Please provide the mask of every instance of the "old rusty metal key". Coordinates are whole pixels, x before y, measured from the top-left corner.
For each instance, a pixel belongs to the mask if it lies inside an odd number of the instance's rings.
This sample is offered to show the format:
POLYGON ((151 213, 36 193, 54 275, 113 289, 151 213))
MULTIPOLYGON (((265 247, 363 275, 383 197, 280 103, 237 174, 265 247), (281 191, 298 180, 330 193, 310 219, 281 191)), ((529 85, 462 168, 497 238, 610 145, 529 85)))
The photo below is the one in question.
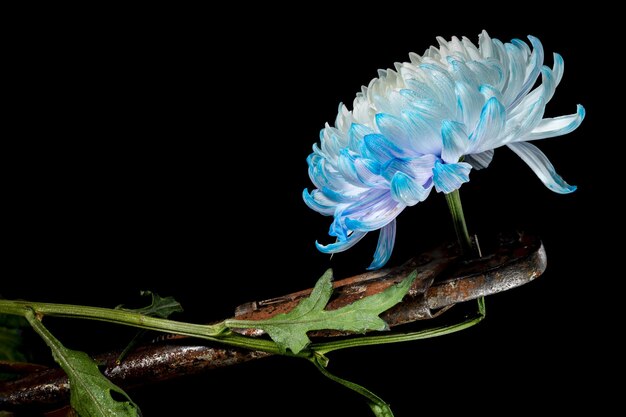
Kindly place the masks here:
MULTIPOLYGON (((497 293, 525 284, 542 274, 546 267, 546 255, 541 241, 533 236, 516 234, 512 237, 501 238, 489 255, 469 261, 462 260, 454 245, 443 246, 412 259, 398 267, 369 272, 334 282, 334 294, 327 308, 336 309, 363 297, 377 293, 400 281, 413 271, 418 270, 418 277, 402 302, 381 315, 391 328, 420 320, 430 319, 458 303, 497 293)), ((209 369, 224 367, 269 356, 267 353, 213 345, 189 338, 176 337, 137 347, 120 363, 115 362, 120 352, 111 352, 93 357, 104 366, 104 374, 117 384, 126 388, 204 372, 209 369)), ((69 387, 67 379, 61 369, 37 369, 17 380, 0 383, 0 410, 18 410, 27 408, 52 409, 69 402, 69 387)), ((260 320, 291 310, 303 298, 309 295, 312 289, 302 291, 266 300, 247 303, 236 308, 235 319, 260 320)), ((336 331, 318 331, 309 333, 311 337, 325 338, 345 335, 336 331)), ((262 332, 253 329, 240 332, 250 336, 260 336, 262 332)), ((12 365, 0 362, 0 370, 12 365)))

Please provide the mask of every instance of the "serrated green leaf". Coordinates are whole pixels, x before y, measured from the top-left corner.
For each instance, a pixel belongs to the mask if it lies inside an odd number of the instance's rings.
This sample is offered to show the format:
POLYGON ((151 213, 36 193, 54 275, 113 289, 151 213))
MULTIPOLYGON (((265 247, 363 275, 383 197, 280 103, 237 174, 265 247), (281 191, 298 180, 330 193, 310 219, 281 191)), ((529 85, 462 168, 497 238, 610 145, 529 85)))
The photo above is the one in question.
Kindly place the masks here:
POLYGON ((267 320, 255 321, 226 320, 226 326, 233 328, 254 328, 264 330, 277 344, 281 350, 290 349, 295 355, 303 350, 310 342, 306 332, 316 330, 336 330, 360 333, 375 330, 388 330, 388 324, 378 316, 401 301, 415 279, 417 275, 416 270, 398 284, 391 286, 381 293, 366 297, 351 304, 335 310, 324 310, 332 294, 332 270, 328 269, 317 282, 310 296, 302 301, 290 312, 277 315, 267 320))
POLYGON ((167 318, 173 313, 178 312, 183 312, 183 309, 180 303, 170 296, 166 297, 162 297, 157 294, 150 291, 141 291, 141 296, 151 296, 152 300, 150 305, 142 308, 132 309, 125 308, 121 305, 116 307, 116 309, 142 314, 154 317, 167 318))
POLYGON ((47 329, 38 319, 33 311, 26 312, 26 317, 33 328, 42 338, 51 349, 54 359, 68 375, 70 387, 70 404, 81 417, 137 417, 141 416, 139 409, 136 405, 123 390, 114 384, 101 374, 95 361, 89 357, 86 353, 65 348, 47 329), (111 396, 113 392, 125 400, 119 401, 111 396))

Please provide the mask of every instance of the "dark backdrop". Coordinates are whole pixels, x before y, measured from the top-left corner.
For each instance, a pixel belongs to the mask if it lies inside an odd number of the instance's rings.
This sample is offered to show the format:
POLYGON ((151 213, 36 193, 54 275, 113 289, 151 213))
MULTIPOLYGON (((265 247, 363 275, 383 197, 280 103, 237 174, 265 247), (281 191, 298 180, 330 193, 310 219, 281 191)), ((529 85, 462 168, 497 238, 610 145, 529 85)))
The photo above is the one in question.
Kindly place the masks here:
MULTIPOLYGON (((454 14, 455 18, 391 7, 337 15, 334 10, 291 12, 291 18, 274 17, 285 10, 246 9, 246 18, 209 12, 156 10, 100 15, 85 13, 81 18, 26 24, 8 42, 5 63, 12 75, 4 81, 16 94, 9 96, 13 129, 5 132, 3 271, 0 292, 7 298, 114 306, 123 302, 138 304, 141 288, 176 297, 187 310, 180 318, 200 322, 228 317, 239 303, 308 288, 331 265, 339 278, 362 272, 371 260, 378 234, 374 233, 349 251, 331 259, 315 250, 314 240, 326 241, 330 220, 308 209, 301 200, 302 188, 311 187, 305 160, 325 121, 333 122, 339 101, 351 105, 355 93, 381 69, 408 58, 409 51, 422 53, 438 36, 464 35, 475 41, 482 28, 503 41, 532 34, 541 39, 551 66, 551 51, 561 52, 566 64, 564 78, 547 110, 549 116, 573 113, 578 102, 585 106, 588 116, 576 133, 538 143, 567 181, 580 187, 574 194, 563 196, 549 192, 522 161, 506 149, 499 149, 489 170, 474 173, 461 190, 471 230, 488 237, 500 231, 523 230, 539 234, 545 243, 549 265, 545 274, 530 285, 487 298, 488 318, 479 326, 445 338, 331 354, 332 370, 365 385, 391 403, 397 416, 482 410, 489 414, 545 411, 556 414, 606 406, 611 392, 600 373, 617 364, 607 328, 616 314, 609 296, 619 277, 610 269, 612 243, 606 237, 620 236, 617 205, 609 199, 620 154, 610 148, 624 135, 610 128, 608 96, 618 94, 617 64, 612 64, 610 23, 603 33, 591 32, 583 22, 594 18, 584 11, 567 18, 538 11, 520 11, 515 23, 510 12, 454 14)), ((309 364, 285 358, 273 358, 135 391, 133 396, 147 415, 218 415, 210 407, 226 403, 233 415, 368 415, 362 399, 324 379, 309 364)), ((455 237, 443 196, 433 193, 427 201, 399 216, 398 240, 389 265, 397 265, 423 250, 455 237)), ((49 322, 67 346, 95 351, 123 345, 130 332, 119 328, 66 321, 49 322)))

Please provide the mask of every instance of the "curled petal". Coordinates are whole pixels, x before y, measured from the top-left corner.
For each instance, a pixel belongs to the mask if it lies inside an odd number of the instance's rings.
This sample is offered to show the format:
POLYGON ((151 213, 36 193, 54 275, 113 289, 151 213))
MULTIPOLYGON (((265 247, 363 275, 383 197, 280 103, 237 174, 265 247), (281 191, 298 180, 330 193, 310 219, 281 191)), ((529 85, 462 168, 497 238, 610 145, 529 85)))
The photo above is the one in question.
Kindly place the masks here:
POLYGON ((535 140, 549 138, 564 135, 570 133, 580 126, 585 116, 585 108, 581 105, 577 105, 577 113, 570 115, 553 118, 549 118, 543 119, 531 133, 523 140, 535 140))
POLYGON ((391 182, 391 197, 396 201, 408 206, 412 206, 426 199, 432 187, 425 189, 422 182, 418 182, 399 170, 394 176, 391 182))
POLYGON ((524 98, 533 87, 540 73, 543 64, 544 54, 543 47, 540 41, 536 37, 528 35, 528 38, 533 46, 533 50, 531 54, 530 63, 526 71, 527 74, 526 79, 517 96, 508 106, 507 110, 515 108, 524 98))
POLYGON ((555 85, 558 86, 562 78, 564 71, 564 61, 561 55, 557 53, 554 53, 553 56, 554 63, 553 68, 553 73, 555 81, 555 85))
POLYGON ((437 161, 433 170, 434 177, 433 178, 433 182, 435 187, 438 192, 442 192, 447 194, 459 188, 464 183, 469 181, 469 173, 471 170, 471 165, 467 163, 463 162, 451 164, 445 164, 437 161))
POLYGON ((576 190, 576 186, 572 186, 566 183, 556 172, 553 166, 544 153, 539 150, 536 146, 526 142, 519 142, 508 145, 510 149, 514 151, 535 173, 544 184, 551 190, 557 193, 564 194, 570 193, 576 190))
POLYGON ((381 229, 377 246, 372 263, 370 265, 367 269, 372 270, 378 269, 384 266, 389 259, 392 253, 395 241, 396 233, 396 221, 395 219, 381 229))
POLYGON ((323 245, 316 241, 315 244, 318 250, 323 253, 329 254, 342 252, 350 248, 360 241, 368 232, 364 232, 354 231, 344 240, 337 239, 336 243, 325 245, 323 245))
POLYGON ((506 53, 508 57, 508 70, 509 76, 506 85, 503 90, 504 95, 503 102, 505 105, 514 101, 517 96, 519 91, 525 80, 526 60, 527 57, 523 48, 513 43, 505 44, 506 53))
POLYGON ((333 215, 338 204, 329 199, 325 196, 318 190, 313 190, 310 194, 308 189, 303 189, 303 199, 307 206, 313 210, 327 216, 333 215))

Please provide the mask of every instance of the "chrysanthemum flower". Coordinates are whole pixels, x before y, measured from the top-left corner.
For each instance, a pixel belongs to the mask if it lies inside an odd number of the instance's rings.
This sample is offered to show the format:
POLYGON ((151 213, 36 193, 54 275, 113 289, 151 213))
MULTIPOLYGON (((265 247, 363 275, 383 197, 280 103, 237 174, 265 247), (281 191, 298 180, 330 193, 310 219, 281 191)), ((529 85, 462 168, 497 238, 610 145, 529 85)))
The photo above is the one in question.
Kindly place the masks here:
POLYGON ((351 112, 341 104, 334 128, 328 125, 321 131, 319 148, 316 143, 308 160, 310 178, 317 188, 310 193, 305 189, 303 195, 306 204, 314 210, 334 218, 329 233, 337 242, 325 246, 316 242, 318 249, 325 253, 341 252, 353 246, 369 232, 381 229, 377 248, 370 269, 380 268, 388 261, 393 248, 396 231, 396 218, 404 209, 426 199, 434 186, 436 192, 451 193, 468 181, 470 170, 486 168, 493 158, 495 148, 506 146, 524 160, 547 187, 556 193, 569 193, 575 190, 558 175, 548 159, 531 141, 563 135, 576 129, 584 118, 584 108, 579 105, 575 114, 553 118, 543 118, 544 111, 563 75, 563 59, 556 53, 552 69, 543 65, 544 55, 542 46, 537 38, 529 36, 531 47, 517 38, 505 44, 483 32, 477 46, 466 38, 438 39, 439 48, 431 47, 421 56, 410 53, 410 62, 395 65, 396 70, 384 70, 356 95, 351 112), (540 74, 542 83, 533 89, 540 74))

